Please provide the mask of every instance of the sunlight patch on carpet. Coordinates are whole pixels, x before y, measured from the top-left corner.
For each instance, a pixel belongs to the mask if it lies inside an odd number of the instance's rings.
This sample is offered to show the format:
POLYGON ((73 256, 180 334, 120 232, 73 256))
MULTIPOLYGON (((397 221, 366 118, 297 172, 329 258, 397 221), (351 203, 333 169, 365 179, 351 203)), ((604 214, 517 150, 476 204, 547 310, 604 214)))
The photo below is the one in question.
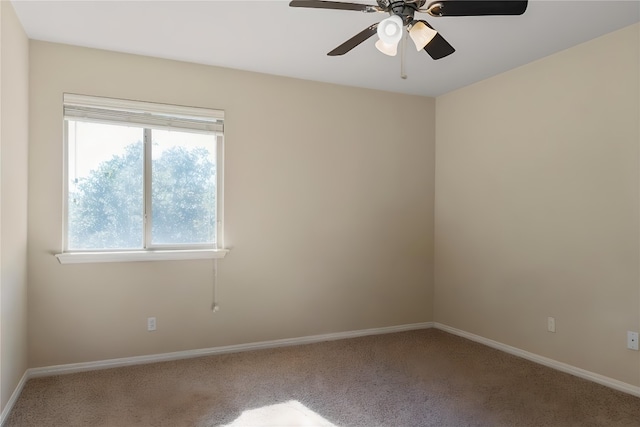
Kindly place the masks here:
POLYGON ((293 400, 283 403, 271 405, 245 411, 235 420, 229 424, 222 427, 323 427, 339 427, 325 419, 299 402, 293 400))

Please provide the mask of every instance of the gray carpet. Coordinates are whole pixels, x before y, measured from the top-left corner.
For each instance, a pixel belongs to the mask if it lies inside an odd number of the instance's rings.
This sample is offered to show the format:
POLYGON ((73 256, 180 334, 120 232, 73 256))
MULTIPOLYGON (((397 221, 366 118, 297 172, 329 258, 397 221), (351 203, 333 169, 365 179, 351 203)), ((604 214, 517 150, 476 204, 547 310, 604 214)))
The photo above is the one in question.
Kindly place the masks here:
POLYGON ((29 380, 9 417, 5 427, 50 426, 132 426, 321 427, 498 426, 640 426, 640 399, 539 365, 435 329, 429 329, 274 349, 222 355, 29 380))

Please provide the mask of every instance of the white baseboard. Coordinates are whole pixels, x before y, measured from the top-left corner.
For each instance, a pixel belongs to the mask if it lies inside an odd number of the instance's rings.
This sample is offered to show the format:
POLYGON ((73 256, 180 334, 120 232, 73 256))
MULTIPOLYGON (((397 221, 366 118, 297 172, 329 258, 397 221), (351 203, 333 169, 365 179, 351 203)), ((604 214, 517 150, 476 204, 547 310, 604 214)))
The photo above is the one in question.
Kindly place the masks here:
POLYGON ((20 395, 26 383, 29 378, 29 370, 26 370, 15 389, 4 408, 0 414, 0 426, 3 426, 11 411, 16 402, 20 395))
POLYGON ((488 346, 551 368, 636 396, 640 397, 640 387, 636 386, 541 356, 514 347, 436 322, 424 322, 394 326, 343 332, 284 339, 265 341, 243 344, 149 355, 52 366, 27 369, 0 416, 0 427, 3 425, 20 394, 26 382, 31 378, 42 377, 121 367, 206 356, 307 344, 399 332, 422 329, 435 328, 488 346))
POLYGON ((243 344, 200 349, 150 355, 113 359, 99 361, 60 365, 37 368, 28 369, 28 378, 41 377, 128 366, 176 360, 205 356, 282 347, 345 339, 374 335, 432 328, 434 322, 419 323, 352 331, 283 339, 258 342, 243 344))
POLYGON ((636 386, 576 367, 542 356, 532 353, 489 339, 461 330, 439 323, 434 323, 434 328, 474 341, 499 350, 557 370, 563 372, 618 390, 635 396, 640 397, 640 387, 636 386))

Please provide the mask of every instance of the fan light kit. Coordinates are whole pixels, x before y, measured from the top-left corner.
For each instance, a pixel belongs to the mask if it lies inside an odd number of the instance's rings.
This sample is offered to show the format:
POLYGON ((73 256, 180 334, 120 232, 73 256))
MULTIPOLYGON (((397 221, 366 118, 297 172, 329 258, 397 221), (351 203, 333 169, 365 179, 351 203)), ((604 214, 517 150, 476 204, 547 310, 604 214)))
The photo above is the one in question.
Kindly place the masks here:
POLYGON ((428 23, 424 20, 416 20, 414 16, 416 12, 425 13, 433 17, 478 16, 497 15, 522 15, 527 8, 528 2, 515 0, 491 1, 474 0, 470 1, 454 0, 443 0, 431 2, 427 6, 427 0, 377 0, 377 5, 371 5, 345 2, 314 0, 295 0, 290 2, 291 7, 358 11, 368 13, 380 12, 389 13, 389 17, 368 27, 328 53, 329 56, 342 56, 377 33, 379 40, 374 44, 380 52, 390 56, 396 56, 398 45, 407 31, 418 51, 424 50, 435 60, 443 58, 455 52, 454 48, 428 23))

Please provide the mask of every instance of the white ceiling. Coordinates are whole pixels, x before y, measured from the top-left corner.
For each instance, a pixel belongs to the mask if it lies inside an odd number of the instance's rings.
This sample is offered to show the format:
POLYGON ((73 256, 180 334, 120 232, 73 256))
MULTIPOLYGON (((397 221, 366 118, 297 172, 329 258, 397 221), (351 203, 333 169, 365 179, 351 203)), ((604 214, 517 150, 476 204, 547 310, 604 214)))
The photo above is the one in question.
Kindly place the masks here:
MULTIPOLYGON (((410 45, 406 57, 407 80, 400 79, 400 57, 387 57, 374 48, 375 36, 342 57, 328 57, 326 53, 371 24, 385 18, 386 14, 333 10, 290 8, 287 1, 278 0, 244 1, 162 1, 154 0, 132 1, 44 1, 14 0, 13 5, 28 36, 34 39, 186 61, 319 81, 421 95, 436 96, 483 79, 640 21, 640 1, 530 0, 527 11, 522 16, 433 18, 425 14, 415 15, 430 22, 456 50, 454 54, 435 62, 424 51, 418 52, 410 45)), ((375 0, 352 1, 374 5, 375 0)))

